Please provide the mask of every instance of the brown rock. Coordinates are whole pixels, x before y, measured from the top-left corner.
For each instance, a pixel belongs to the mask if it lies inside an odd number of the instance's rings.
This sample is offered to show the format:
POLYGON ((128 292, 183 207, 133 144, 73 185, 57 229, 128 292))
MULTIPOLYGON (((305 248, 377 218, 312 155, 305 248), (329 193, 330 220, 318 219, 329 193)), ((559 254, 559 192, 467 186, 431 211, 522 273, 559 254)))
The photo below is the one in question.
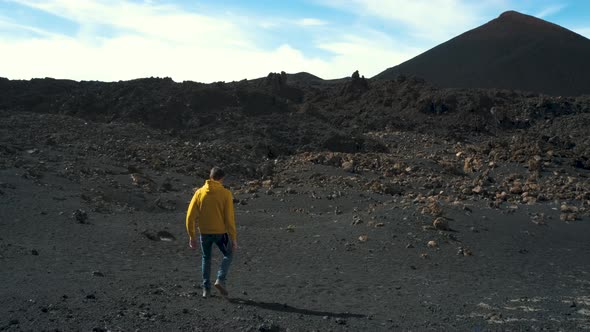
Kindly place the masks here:
POLYGON ((465 157, 464 163, 463 170, 465 173, 469 173, 473 172, 473 168, 472 163, 473 158, 469 157, 467 157, 466 159, 465 157))
POLYGON ((542 170, 542 166, 541 157, 539 156, 535 156, 533 159, 529 160, 528 165, 529 172, 539 172, 542 170))
POLYGON ((507 193, 503 191, 504 192, 498 193, 496 195, 496 199, 500 201, 504 201, 508 198, 508 194, 507 193))
POLYGON ((472 256, 473 254, 471 250, 467 248, 459 247, 457 254, 457 255, 468 256, 472 256))
POLYGON ((513 194, 519 195, 523 193, 523 189, 520 183, 516 182, 512 186, 509 191, 513 194))
POLYGON ((353 161, 344 161, 343 163, 342 161, 341 167, 344 171, 352 173, 354 172, 354 168, 355 166, 353 161))
POLYGON ((563 221, 573 221, 577 220, 577 215, 574 213, 563 213, 560 215, 560 219, 563 221))
POLYGON ((443 209, 441 205, 437 200, 433 198, 429 198, 429 202, 427 206, 424 211, 425 212, 437 217, 442 216, 443 212, 443 209))
POLYGON ((475 187, 472 189, 473 194, 474 193, 479 194, 483 192, 483 190, 482 186, 479 185, 475 187))
POLYGON ((562 204, 560 207, 560 211, 563 213, 576 213, 578 212, 578 208, 574 206, 565 204, 562 204))
POLYGON ((449 230, 449 226, 447 221, 443 218, 441 217, 437 217, 433 222, 433 226, 438 230, 448 231, 449 230))
POLYGON ((153 180, 146 175, 139 173, 133 173, 129 175, 134 186, 142 187, 147 190, 151 189, 151 188, 155 183, 153 180))

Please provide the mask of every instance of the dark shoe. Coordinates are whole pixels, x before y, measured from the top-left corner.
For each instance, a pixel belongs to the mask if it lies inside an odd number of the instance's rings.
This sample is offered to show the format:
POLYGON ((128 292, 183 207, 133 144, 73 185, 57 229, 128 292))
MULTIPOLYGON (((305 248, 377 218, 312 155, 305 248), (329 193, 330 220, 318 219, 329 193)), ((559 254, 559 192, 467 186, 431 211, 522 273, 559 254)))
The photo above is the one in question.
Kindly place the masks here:
POLYGON ((216 289, 220 292, 223 297, 224 295, 224 297, 228 295, 228 292, 225 286, 225 282, 218 279, 217 279, 214 285, 216 289))
POLYGON ((202 293, 202 297, 205 298, 210 297, 211 293, 210 295, 210 289, 208 288, 204 288, 202 293))

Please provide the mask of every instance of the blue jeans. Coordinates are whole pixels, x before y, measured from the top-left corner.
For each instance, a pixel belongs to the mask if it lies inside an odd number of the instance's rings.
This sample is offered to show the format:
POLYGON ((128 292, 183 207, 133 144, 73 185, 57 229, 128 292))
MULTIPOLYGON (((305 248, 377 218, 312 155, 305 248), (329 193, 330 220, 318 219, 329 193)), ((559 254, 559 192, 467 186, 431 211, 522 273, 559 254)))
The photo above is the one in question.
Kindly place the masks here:
POLYGON ((210 289, 211 285, 210 280, 212 247, 214 243, 219 248, 223 255, 222 262, 217 274, 217 279, 224 282, 226 279, 232 258, 232 244, 227 234, 201 234, 200 237, 202 256, 202 275, 203 281, 202 285, 204 289, 210 289))

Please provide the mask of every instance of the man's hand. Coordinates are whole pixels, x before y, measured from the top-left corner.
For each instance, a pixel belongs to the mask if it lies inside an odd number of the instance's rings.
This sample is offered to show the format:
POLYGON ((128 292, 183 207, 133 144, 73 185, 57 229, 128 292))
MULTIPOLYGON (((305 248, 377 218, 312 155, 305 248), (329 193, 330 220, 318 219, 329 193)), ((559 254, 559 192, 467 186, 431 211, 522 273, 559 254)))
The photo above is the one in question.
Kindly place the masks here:
POLYGON ((189 247, 194 250, 195 249, 197 248, 197 244, 195 239, 191 238, 189 238, 189 247))
POLYGON ((238 245, 237 240, 233 240, 232 243, 232 251, 236 251, 238 249, 238 245))

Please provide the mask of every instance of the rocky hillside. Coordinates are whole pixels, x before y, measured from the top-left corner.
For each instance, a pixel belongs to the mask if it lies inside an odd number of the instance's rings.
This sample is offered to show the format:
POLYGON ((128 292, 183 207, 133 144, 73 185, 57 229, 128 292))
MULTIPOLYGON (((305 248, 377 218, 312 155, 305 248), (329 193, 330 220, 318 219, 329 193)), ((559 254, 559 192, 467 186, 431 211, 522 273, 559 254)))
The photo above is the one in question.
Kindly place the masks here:
POLYGON ((590 82, 587 78, 590 74, 590 40, 567 29, 543 20, 516 12, 510 10, 484 25, 464 33, 415 57, 397 66, 387 69, 375 77, 381 79, 392 79, 401 74, 420 77, 440 87, 467 88, 497 88, 539 92, 553 95, 572 96, 590 93, 590 82))

